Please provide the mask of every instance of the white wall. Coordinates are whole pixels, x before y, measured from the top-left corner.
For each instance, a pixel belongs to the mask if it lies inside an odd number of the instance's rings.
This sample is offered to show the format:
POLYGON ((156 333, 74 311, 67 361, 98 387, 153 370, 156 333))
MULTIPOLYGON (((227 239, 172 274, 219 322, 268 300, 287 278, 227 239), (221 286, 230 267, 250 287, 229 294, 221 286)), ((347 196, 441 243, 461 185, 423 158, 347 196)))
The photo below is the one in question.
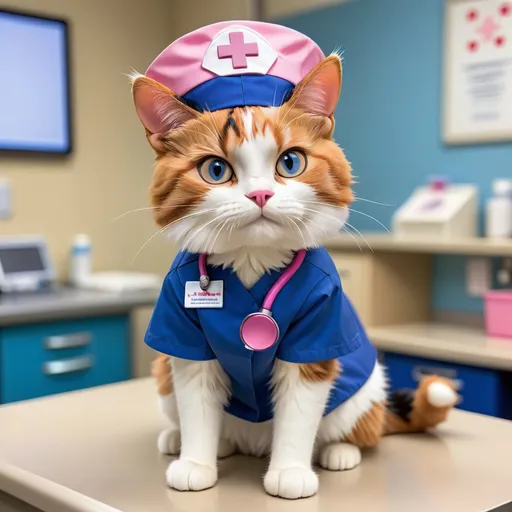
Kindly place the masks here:
POLYGON ((255 15, 254 7, 258 4, 253 0, 172 0, 174 12, 172 21, 175 32, 181 35, 189 32, 202 26, 217 22, 235 20, 253 19, 255 15))
POLYGON ((291 15, 328 6, 342 3, 351 0, 261 0, 263 3, 263 13, 265 18, 269 20, 284 16, 291 15))

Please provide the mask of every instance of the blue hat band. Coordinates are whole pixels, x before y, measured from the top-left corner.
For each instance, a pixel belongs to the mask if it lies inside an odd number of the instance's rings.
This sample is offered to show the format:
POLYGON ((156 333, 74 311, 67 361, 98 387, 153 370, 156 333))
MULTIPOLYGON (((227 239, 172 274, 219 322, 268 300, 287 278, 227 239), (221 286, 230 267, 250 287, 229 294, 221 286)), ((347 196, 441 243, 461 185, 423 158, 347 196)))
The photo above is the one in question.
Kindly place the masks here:
POLYGON ((245 106, 257 106, 266 107, 283 105, 290 97, 295 86, 290 82, 281 78, 269 75, 238 75, 217 77, 195 87, 183 96, 187 104, 200 111, 208 110, 212 111, 245 106))

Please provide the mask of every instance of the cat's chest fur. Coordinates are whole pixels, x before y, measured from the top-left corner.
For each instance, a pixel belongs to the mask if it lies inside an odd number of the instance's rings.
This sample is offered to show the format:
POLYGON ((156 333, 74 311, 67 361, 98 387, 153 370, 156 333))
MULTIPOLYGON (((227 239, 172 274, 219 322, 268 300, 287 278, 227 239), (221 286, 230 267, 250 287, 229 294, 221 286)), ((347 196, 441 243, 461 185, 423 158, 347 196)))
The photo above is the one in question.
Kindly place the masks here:
POLYGON ((281 269, 287 266, 292 260, 292 252, 288 251, 265 248, 254 247, 240 249, 236 251, 219 254, 213 254, 209 256, 209 263, 215 266, 220 266, 226 268, 232 268, 235 273, 246 289, 250 289, 261 277, 265 273, 274 269, 281 269))

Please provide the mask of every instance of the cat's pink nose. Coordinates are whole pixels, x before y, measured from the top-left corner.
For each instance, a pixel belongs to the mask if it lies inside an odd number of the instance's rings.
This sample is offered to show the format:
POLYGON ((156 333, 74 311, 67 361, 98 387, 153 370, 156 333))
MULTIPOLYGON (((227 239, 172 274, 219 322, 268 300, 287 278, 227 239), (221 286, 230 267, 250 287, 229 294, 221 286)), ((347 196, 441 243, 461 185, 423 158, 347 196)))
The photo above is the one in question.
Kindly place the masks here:
POLYGON ((245 195, 249 198, 249 199, 256 203, 260 208, 264 207, 268 201, 274 194, 272 191, 268 190, 257 190, 245 195))

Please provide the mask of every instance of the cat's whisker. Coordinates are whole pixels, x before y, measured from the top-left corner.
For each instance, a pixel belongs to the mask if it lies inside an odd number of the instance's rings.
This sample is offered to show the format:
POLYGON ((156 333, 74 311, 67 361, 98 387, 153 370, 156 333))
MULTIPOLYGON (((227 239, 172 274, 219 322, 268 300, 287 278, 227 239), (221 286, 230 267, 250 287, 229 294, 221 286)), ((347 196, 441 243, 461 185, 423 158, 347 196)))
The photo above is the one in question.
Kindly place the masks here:
POLYGON ((169 227, 178 222, 183 221, 189 218, 198 216, 202 215, 216 211, 216 208, 209 208, 211 209, 202 210, 195 212, 193 212, 177 219, 176 219, 167 225, 167 227, 169 227))
MULTIPOLYGON (((201 118, 197 118, 196 121, 197 121, 203 126, 211 133, 214 138, 215 136, 215 134, 208 125, 204 123, 205 122, 200 119, 201 118)), ((181 127, 182 130, 185 127, 181 127)), ((199 133, 201 132, 196 132, 199 133)))
POLYGON ((328 206, 332 208, 341 209, 347 209, 348 207, 349 206, 344 206, 338 205, 331 203, 319 201, 303 200, 298 201, 301 203, 309 204, 313 204, 323 206, 328 206))
POLYGON ((320 205, 321 206, 328 206, 333 208, 342 209, 346 209, 349 207, 347 206, 343 206, 325 202, 317 201, 306 200, 302 200, 299 202, 303 203, 320 205))
POLYGON ((349 211, 352 212, 357 213, 364 216, 369 218, 373 220, 379 224, 381 226, 390 234, 391 234, 391 231, 381 222, 377 219, 370 215, 360 211, 350 208, 349 207, 349 211))
POLYGON ((214 237, 216 230, 221 226, 222 222, 217 223, 219 224, 215 224, 208 234, 206 240, 204 244, 204 252, 208 254, 212 252, 210 248, 210 240, 213 236, 214 237))
MULTIPOLYGON (((356 228, 347 222, 345 221, 343 226, 343 230, 346 231, 345 226, 349 227, 358 233, 358 234, 367 245, 372 252, 373 253, 375 252, 367 240, 361 232, 356 228)), ((340 222, 341 222, 341 220, 334 216, 330 214, 316 210, 304 207, 305 210, 308 211, 321 215, 323 215, 334 219, 340 222)), ((355 240, 355 238, 351 233, 351 235, 355 240)))
POLYGON ((210 249, 209 251, 210 253, 214 251, 216 241, 226 225, 229 222, 230 218, 229 216, 220 226, 220 227, 216 235, 210 245, 210 249))
POLYGON ((238 229, 239 228, 242 221, 242 218, 240 217, 237 222, 236 225, 236 229, 238 229))
POLYGON ((330 203, 325 203, 318 201, 313 201, 303 200, 302 203, 312 204, 316 204, 324 206, 327 206, 340 209, 347 209, 351 212, 357 213, 373 220, 381 226, 389 233, 391 233, 389 229, 380 221, 374 217, 370 215, 355 209, 348 207, 336 205, 334 205, 330 203))
POLYGON ((132 259, 130 263, 130 267, 134 262, 143 249, 157 236, 166 230, 169 226, 170 225, 167 225, 161 228, 155 233, 141 246, 132 259))
POLYGON ((304 247, 308 245, 307 244, 303 234, 300 228, 296 222, 293 219, 289 218, 287 219, 285 219, 289 222, 296 228, 302 239, 304 247))
POLYGON ((356 228, 352 225, 350 223, 346 222, 345 225, 355 231, 363 240, 369 248, 370 249, 373 254, 375 252, 367 240, 361 232, 356 228))
POLYGON ((152 210, 157 209, 162 207, 153 206, 151 207, 147 207, 139 208, 127 211, 111 220, 112 223, 117 221, 126 216, 132 213, 143 211, 152 210))
POLYGON ((183 248, 187 248, 193 239, 195 239, 199 234, 201 232, 207 227, 213 223, 222 221, 227 216, 231 216, 231 213, 225 213, 207 222, 201 226, 184 242, 183 247, 183 248))
POLYGON ((200 120, 198 120, 200 124, 206 128, 212 135, 215 140, 216 133, 215 135, 215 133, 204 121, 200 120))
POLYGON ((331 214, 314 209, 308 208, 303 206, 303 209, 310 212, 328 217, 333 219, 337 221, 338 222, 342 223, 345 222, 341 219, 331 214))
POLYGON ((178 222, 182 221, 188 218, 206 214, 210 212, 216 210, 212 208, 211 209, 201 210, 197 212, 194 212, 179 218, 167 224, 161 228, 156 232, 141 246, 132 259, 129 266, 133 265, 134 262, 143 249, 157 236, 166 230, 174 224, 178 222))
POLYGON ((362 248, 359 243, 357 239, 349 230, 344 227, 343 226, 343 231, 344 231, 352 237, 357 245, 361 253, 362 252, 363 252, 362 248))
POLYGON ((311 239, 312 240, 316 239, 315 238, 309 227, 307 225, 301 218, 297 217, 295 217, 295 219, 298 223, 299 222, 304 225, 304 227, 308 233, 311 239))
MULTIPOLYGON (((208 135, 192 129, 185 126, 179 128, 180 131, 184 131, 193 133, 197 135, 200 135, 206 138, 212 142, 213 144, 217 146, 219 142, 212 137, 208 135)), ((210 128, 205 125, 213 135, 214 135, 210 128)))
POLYGON ((281 129, 281 123, 282 121, 288 114, 295 105, 299 99, 299 95, 297 95, 295 99, 288 104, 288 105, 289 107, 286 111, 286 112, 283 116, 279 116, 279 113, 283 107, 287 104, 283 105, 279 111, 278 112, 278 116, 276 122, 278 129, 281 129))
POLYGON ((207 111, 211 119, 215 129, 219 141, 222 139, 220 131, 215 119, 210 109, 208 108, 205 110, 207 111))
POLYGON ((232 232, 233 232, 235 225, 235 223, 233 222, 230 227, 229 231, 228 232, 228 244, 231 240, 232 232))
POLYGON ((310 114, 308 113, 303 113, 291 119, 282 130, 284 132, 286 132, 286 130, 291 123, 294 122, 303 117, 310 116, 310 114))
POLYGON ((197 237, 199 233, 203 231, 205 228, 218 220, 219 219, 215 218, 198 227, 191 235, 183 244, 183 248, 186 249, 188 248, 190 243, 197 237))
POLYGON ((397 205, 383 203, 367 199, 359 197, 355 197, 355 200, 356 202, 361 201, 366 202, 377 205, 387 207, 396 207, 397 205))
MULTIPOLYGON (((354 230, 363 240, 367 245, 372 252, 373 253, 375 252, 367 240, 361 232, 356 228, 352 225, 346 221, 345 220, 343 228, 346 232, 345 226, 346 226, 354 230)), ((340 219, 337 219, 335 216, 316 210, 305 207, 303 207, 306 211, 310 211, 317 214, 326 216, 337 220, 340 221, 340 219)), ((324 205, 327 203, 319 203, 324 205)), ((351 237, 355 238, 353 235, 351 237)))
MULTIPOLYGON (((183 207, 190 206, 190 204, 174 204, 166 206, 155 206, 139 208, 127 211, 113 219, 111 222, 113 223, 130 214, 142 211, 155 210, 166 210, 175 208, 179 207, 183 207)), ((213 211, 213 209, 209 209, 211 210, 206 211, 213 211)), ((207 213, 204 210, 203 213, 207 213)))
MULTIPOLYGON (((310 219, 310 222, 312 222, 316 229, 320 232, 322 236, 325 235, 327 236, 328 234, 320 223, 315 221, 312 219, 310 219)), ((316 245, 318 245, 317 243, 316 245)))

